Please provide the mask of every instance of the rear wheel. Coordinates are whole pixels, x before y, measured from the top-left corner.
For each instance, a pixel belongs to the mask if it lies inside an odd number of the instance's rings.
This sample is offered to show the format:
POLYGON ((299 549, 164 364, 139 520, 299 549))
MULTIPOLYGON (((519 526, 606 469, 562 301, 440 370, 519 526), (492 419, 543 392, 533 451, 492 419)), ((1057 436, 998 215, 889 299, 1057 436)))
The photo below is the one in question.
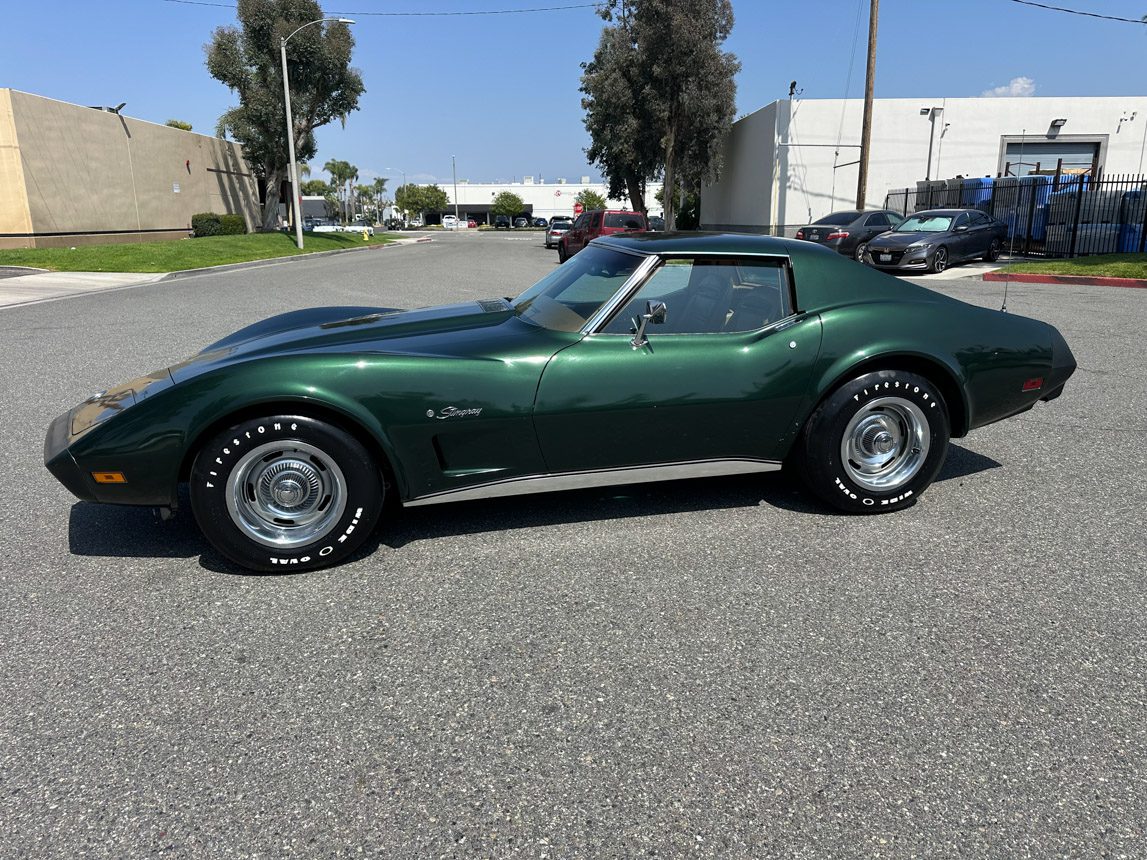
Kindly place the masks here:
POLYGON ((857 262, 864 263, 867 250, 867 245, 864 243, 859 243, 854 252, 854 258, 857 262))
POLYGON ((564 243, 559 241, 558 246, 558 255, 559 263, 564 263, 568 258, 568 254, 565 247, 564 243))
POLYGON ((987 251, 984 256, 984 259, 989 262, 994 262, 998 260, 1001 252, 1002 242, 998 239, 993 239, 987 251))
POLYGON ((887 370, 868 373, 841 386, 818 407, 806 424, 798 444, 797 464, 811 492, 835 507, 854 513, 881 513, 908 507, 932 483, 945 458, 951 433, 946 405, 938 389, 922 376, 902 371, 887 370))
POLYGON ((193 465, 190 484, 192 508, 202 532, 220 553, 243 567, 259 571, 314 569, 338 563, 355 551, 370 534, 381 512, 384 488, 377 464, 359 441, 336 426, 302 416, 277 415, 240 422, 209 439, 198 452, 193 465))
POLYGON ((947 269, 949 262, 948 251, 943 245, 935 250, 931 260, 928 265, 928 270, 933 273, 941 273, 947 269))

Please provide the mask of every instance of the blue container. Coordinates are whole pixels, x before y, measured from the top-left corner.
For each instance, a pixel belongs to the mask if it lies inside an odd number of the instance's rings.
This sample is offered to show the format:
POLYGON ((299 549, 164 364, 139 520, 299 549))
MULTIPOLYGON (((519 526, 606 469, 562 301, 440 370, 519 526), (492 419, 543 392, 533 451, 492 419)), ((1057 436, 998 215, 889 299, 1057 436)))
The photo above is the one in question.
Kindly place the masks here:
POLYGON ((962 180, 961 206, 986 210, 992 196, 993 179, 989 177, 975 177, 962 180))
POLYGON ((1119 229, 1117 244, 1117 253, 1139 253, 1147 248, 1140 248, 1140 242, 1143 236, 1143 224, 1124 224, 1119 229))

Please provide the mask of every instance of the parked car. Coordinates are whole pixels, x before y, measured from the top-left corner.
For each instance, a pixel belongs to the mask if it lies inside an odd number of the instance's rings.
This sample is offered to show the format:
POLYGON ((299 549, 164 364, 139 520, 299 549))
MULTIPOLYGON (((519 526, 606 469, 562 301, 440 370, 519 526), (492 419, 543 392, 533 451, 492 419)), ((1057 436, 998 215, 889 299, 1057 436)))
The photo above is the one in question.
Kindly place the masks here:
POLYGON ((620 210, 592 210, 583 213, 576 218, 571 227, 558 241, 558 253, 559 261, 563 262, 583 248, 595 238, 623 232, 642 231, 647 229, 647 223, 644 215, 639 212, 620 210))
POLYGON ((540 217, 535 217, 532 222, 532 227, 542 228, 546 228, 548 225, 547 219, 540 217))
POLYGON ((554 218, 547 229, 545 236, 545 247, 548 249, 555 247, 562 236, 569 230, 573 223, 572 219, 564 218, 554 218))
POLYGON ((797 230, 795 238, 824 245, 844 255, 862 261, 865 243, 888 230, 904 219, 898 213, 888 210, 861 211, 857 210, 847 210, 833 213, 797 230))
POLYGON ((494 225, 495 229, 499 229, 503 228, 507 229, 511 229, 511 218, 507 215, 495 215, 494 220, 494 225))
POLYGON ((994 261, 998 259, 1007 235, 1006 224, 976 209, 936 209, 917 212, 904 219, 888 232, 868 241, 864 261, 879 268, 904 270, 923 269, 935 273, 944 271, 949 265, 977 258, 994 261))
POLYGON ((443 215, 441 221, 442 225, 444 229, 457 229, 460 220, 455 215, 443 215))
POLYGON ((467 228, 476 228, 478 225, 475 219, 471 218, 467 220, 467 228))
POLYGON ((647 229, 651 231, 665 231, 665 221, 663 217, 659 216, 647 216, 647 229))
MULTIPOLYGON (((913 505, 941 470, 950 439, 1059 397, 1077 364, 1063 336, 1049 324, 971 304, 852 263, 812 244, 742 234, 631 234, 605 236, 510 301, 499 299, 404 311, 363 307, 311 308, 278 315, 239 330, 182 362, 91 396, 50 423, 44 450, 46 468, 80 500, 175 509, 185 480, 195 522, 220 554, 245 568, 267 571, 313 569, 347 559, 372 535, 391 492, 406 506, 562 489, 792 468, 820 501, 854 514, 889 512, 913 505)), ((963 514, 976 499, 954 486, 942 503, 963 514)), ((497 279, 491 294, 507 290, 497 279)))
POLYGON ((370 236, 374 236, 374 227, 370 220, 365 219, 357 219, 344 227, 344 232, 348 232, 361 233, 365 231, 370 236))
POLYGON ((527 218, 519 216, 513 219, 513 228, 523 228, 529 226, 529 221, 527 218))

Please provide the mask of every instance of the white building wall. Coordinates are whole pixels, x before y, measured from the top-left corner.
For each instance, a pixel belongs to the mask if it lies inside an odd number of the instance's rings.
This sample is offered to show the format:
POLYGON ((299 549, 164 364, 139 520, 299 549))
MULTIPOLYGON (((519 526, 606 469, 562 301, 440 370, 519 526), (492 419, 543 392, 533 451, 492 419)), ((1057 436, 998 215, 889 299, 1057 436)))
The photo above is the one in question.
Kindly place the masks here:
MULTIPOLYGON (((921 108, 939 107, 932 150, 931 178, 995 176, 1001 168, 1002 137, 1014 136, 1033 141, 1047 141, 1052 119, 1068 120, 1058 133, 1060 140, 1106 137, 1102 167, 1105 175, 1143 173, 1147 138, 1147 97, 875 99, 866 204, 870 208, 881 207, 889 190, 912 187, 926 176, 931 122, 921 108)), ((860 138, 863 101, 853 100, 793 100, 791 122, 786 122, 790 102, 776 102, 735 123, 727 141, 725 167, 719 181, 702 189, 701 226, 720 229, 760 230, 773 225, 799 226, 838 209, 855 207, 858 166, 832 167, 858 160, 857 146, 836 148, 837 144, 857 144, 860 138)))
MULTIPOLYGON (((464 215, 467 205, 489 206, 498 194, 508 191, 520 197, 527 208, 531 207, 535 217, 573 216, 573 209, 577 194, 584 190, 591 190, 604 196, 607 189, 605 183, 569 183, 547 182, 481 183, 460 182, 457 186, 459 212, 464 215)), ((646 192, 646 204, 652 214, 660 213, 661 209, 654 196, 661 187, 661 183, 649 183, 646 192)), ((631 208, 630 200, 607 198, 607 207, 627 210, 631 208)), ((452 183, 438 183, 450 199, 452 207, 454 202, 454 187, 452 183)))

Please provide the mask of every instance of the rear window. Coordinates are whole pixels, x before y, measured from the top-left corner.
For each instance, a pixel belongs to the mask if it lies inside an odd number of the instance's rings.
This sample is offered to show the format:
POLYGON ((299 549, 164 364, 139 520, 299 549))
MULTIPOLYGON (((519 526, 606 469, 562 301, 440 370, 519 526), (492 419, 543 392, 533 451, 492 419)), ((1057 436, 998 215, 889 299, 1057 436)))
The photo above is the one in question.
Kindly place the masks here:
POLYGON ((833 213, 821 218, 813 223, 817 225, 834 225, 849 224, 856 220, 860 215, 859 211, 852 210, 833 213))
POLYGON ((618 228, 636 230, 644 229, 645 225, 643 216, 631 213, 606 213, 604 226, 608 228, 618 228))
POLYGON ((571 226, 572 222, 569 220, 555 220, 551 225, 552 228, 563 228, 567 229, 571 226))

